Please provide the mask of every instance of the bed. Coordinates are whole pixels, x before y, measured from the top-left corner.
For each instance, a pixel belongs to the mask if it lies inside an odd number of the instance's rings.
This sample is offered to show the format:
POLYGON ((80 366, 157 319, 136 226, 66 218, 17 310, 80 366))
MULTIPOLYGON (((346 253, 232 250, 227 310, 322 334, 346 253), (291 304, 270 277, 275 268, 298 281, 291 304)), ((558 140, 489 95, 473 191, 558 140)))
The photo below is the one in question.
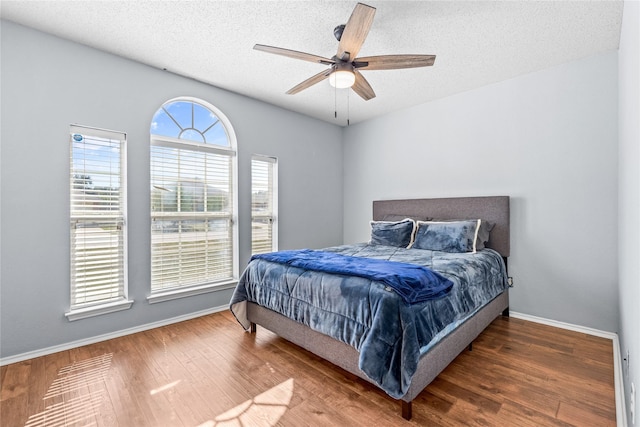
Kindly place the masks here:
POLYGON ((372 238, 370 242, 326 248, 321 251, 286 251, 258 256, 249 263, 236 288, 230 304, 231 311, 244 328, 254 334, 259 325, 373 384, 401 403, 401 413, 404 419, 411 419, 413 399, 462 351, 471 347, 473 340, 500 314, 508 316, 507 259, 510 253, 508 196, 387 200, 373 202, 372 238), (472 251, 440 251, 424 245, 428 231, 454 227, 471 227, 477 223, 472 251), (339 269, 329 273, 310 263, 310 255, 316 264, 338 263, 344 259, 366 272, 371 262, 375 274, 367 277, 345 274, 339 269), (386 240, 374 228, 380 225, 385 232, 408 228, 403 218, 413 219, 410 248, 386 240), (475 247, 481 222, 490 225, 488 240, 475 247), (386 275, 388 267, 407 267, 409 276, 406 280, 398 273, 386 275), (429 283, 414 278, 414 269, 427 270, 429 283), (402 283, 396 285, 399 276, 402 283))

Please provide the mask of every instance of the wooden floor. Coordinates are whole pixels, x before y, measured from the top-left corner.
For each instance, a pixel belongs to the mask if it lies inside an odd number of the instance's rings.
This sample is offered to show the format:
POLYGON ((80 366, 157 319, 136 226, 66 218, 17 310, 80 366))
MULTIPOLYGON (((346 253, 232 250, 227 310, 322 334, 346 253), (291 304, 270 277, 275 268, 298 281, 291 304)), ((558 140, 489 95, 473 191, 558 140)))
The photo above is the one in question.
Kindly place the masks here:
POLYGON ((5 427, 20 426, 216 426, 454 426, 469 425, 494 426, 615 426, 615 409, 612 341, 511 318, 497 318, 474 343, 472 351, 465 351, 413 402, 413 418, 409 422, 401 418, 399 403, 367 383, 261 328, 254 335, 244 332, 228 311, 160 328, 2 367, 0 424, 5 427))

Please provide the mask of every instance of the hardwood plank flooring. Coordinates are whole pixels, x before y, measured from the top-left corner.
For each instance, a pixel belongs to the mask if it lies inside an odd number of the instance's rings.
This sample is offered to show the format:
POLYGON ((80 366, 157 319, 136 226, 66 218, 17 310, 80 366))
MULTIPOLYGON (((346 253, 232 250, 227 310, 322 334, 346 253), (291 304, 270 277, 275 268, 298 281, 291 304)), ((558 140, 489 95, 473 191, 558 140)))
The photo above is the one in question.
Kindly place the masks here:
POLYGON ((260 327, 256 334, 244 333, 230 313, 222 312, 191 320, 1 367, 0 424, 4 426, 188 426, 193 427, 252 426, 462 426, 616 426, 612 341, 512 318, 499 317, 476 339, 472 351, 465 351, 413 401, 413 420, 407 421, 400 417, 400 404, 375 387, 260 327))

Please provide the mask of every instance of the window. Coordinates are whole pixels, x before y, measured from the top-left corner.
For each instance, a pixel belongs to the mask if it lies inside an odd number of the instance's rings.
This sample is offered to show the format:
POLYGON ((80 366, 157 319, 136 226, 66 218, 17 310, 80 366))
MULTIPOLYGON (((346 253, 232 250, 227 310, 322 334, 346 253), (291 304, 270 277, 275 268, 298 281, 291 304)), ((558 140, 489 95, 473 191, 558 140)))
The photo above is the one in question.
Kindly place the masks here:
POLYGON ((148 300, 152 303, 232 286, 237 278, 237 222, 235 217, 237 208, 235 136, 228 120, 212 106, 200 100, 189 98, 180 98, 166 102, 154 115, 151 127, 150 168, 151 200, 151 295, 148 300))
POLYGON ((252 221, 252 254, 269 252, 277 250, 277 224, 276 220, 277 208, 277 180, 276 169, 277 163, 276 158, 252 155, 251 171, 252 221))
POLYGON ((125 181, 126 159, 126 137, 124 133, 73 125, 70 128, 70 255, 71 267, 70 276, 71 286, 70 311, 66 314, 69 321, 129 308, 133 302, 127 300, 127 275, 126 252, 127 248, 126 217, 126 185, 125 181))

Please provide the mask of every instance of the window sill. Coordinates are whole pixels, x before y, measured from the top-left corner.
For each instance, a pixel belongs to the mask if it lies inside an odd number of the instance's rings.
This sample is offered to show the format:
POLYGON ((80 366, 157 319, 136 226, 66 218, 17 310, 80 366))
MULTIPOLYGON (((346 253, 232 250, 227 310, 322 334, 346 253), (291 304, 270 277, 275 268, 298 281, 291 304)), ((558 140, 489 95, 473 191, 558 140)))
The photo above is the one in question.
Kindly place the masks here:
POLYGON ((237 285, 237 280, 236 279, 228 281, 186 288, 184 289, 174 289, 157 292, 147 297, 148 304, 153 304, 197 295, 217 291, 233 288, 237 285))
POLYGON ((129 309, 132 305, 134 301, 132 300, 122 300, 116 302, 98 305, 79 309, 73 309, 65 313, 65 315, 69 321, 73 321, 96 316, 129 309))

